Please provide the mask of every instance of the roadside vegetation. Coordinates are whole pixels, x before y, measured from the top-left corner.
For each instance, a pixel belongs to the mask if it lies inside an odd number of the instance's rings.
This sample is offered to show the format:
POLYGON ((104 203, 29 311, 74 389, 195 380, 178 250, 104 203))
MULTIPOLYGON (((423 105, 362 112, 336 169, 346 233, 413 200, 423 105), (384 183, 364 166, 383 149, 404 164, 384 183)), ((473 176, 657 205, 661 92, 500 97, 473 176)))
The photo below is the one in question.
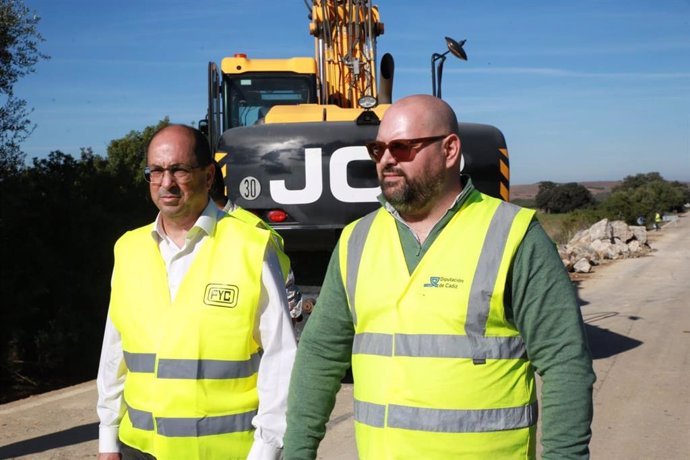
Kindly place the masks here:
POLYGON ((156 215, 142 174, 145 147, 158 126, 169 123, 166 118, 158 124, 110 142, 106 157, 97 156, 89 149, 83 149, 78 159, 59 151, 53 151, 45 159, 33 159, 32 164, 0 169, 0 241, 2 264, 2 305, 0 312, 0 402, 86 380, 95 377, 109 298, 114 243, 125 231, 151 222, 156 215))
POLYGON ((622 220, 631 225, 638 225, 642 221, 647 226, 652 226, 656 214, 677 213, 686 211, 685 205, 690 203, 690 191, 688 184, 675 181, 667 181, 657 172, 649 172, 626 177, 610 193, 595 197, 585 186, 576 183, 558 184, 551 182, 541 182, 538 193, 533 200, 520 200, 517 204, 538 210, 537 217, 547 233, 557 243, 566 243, 578 232, 605 218, 612 220, 622 220))

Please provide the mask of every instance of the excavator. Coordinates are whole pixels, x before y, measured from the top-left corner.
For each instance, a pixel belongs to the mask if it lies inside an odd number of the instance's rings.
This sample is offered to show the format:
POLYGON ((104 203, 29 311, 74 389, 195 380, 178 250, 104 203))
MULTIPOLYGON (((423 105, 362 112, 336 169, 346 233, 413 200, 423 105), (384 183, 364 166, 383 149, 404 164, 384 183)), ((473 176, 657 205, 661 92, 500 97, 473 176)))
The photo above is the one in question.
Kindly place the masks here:
MULTIPOLYGON (((313 0, 309 6, 309 32, 314 38, 314 56, 283 59, 255 58, 239 53, 223 58, 219 67, 213 61, 208 64, 208 112, 199 125, 214 150, 215 158, 223 173, 226 195, 238 205, 256 214, 272 226, 284 239, 286 252, 292 257, 298 253, 331 252, 344 225, 379 207, 377 197, 380 192, 374 164, 364 147, 365 143, 375 139, 379 122, 392 101, 394 62, 392 55, 377 56, 377 39, 385 32, 378 8, 368 0, 313 0)), ((484 193, 509 200, 509 160, 504 136, 497 128, 485 124, 460 123, 459 128, 463 149, 463 173, 471 176, 476 187, 484 193)), ((440 98, 441 68, 435 76, 434 60, 444 56, 435 54, 432 60, 433 94, 440 98)), ((449 49, 453 54, 466 57, 462 45, 446 37, 449 49)))

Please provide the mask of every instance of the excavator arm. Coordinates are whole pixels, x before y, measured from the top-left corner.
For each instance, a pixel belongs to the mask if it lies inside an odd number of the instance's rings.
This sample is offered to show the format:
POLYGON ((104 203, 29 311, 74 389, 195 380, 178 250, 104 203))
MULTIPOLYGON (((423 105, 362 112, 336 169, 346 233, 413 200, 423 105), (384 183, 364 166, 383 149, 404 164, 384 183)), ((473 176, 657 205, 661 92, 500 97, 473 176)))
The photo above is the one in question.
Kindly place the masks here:
POLYGON ((380 20, 378 9, 367 0, 351 0, 331 1, 313 0, 309 30, 315 38, 315 54, 319 75, 321 93, 319 100, 321 104, 333 104, 343 108, 355 108, 361 97, 366 96, 377 98, 376 76, 377 72, 376 40, 379 35, 383 34, 384 28, 380 20))

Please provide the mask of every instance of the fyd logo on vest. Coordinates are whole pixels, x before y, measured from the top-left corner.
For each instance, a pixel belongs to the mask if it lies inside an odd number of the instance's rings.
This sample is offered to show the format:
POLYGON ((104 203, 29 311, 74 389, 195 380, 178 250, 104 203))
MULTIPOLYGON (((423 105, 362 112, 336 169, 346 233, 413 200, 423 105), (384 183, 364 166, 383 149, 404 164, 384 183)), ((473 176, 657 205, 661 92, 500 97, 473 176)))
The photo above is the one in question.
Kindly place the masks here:
POLYGON ((239 291, 238 287, 233 285, 217 284, 211 283, 206 286, 204 297, 204 302, 206 305, 229 308, 234 308, 237 304, 239 291))

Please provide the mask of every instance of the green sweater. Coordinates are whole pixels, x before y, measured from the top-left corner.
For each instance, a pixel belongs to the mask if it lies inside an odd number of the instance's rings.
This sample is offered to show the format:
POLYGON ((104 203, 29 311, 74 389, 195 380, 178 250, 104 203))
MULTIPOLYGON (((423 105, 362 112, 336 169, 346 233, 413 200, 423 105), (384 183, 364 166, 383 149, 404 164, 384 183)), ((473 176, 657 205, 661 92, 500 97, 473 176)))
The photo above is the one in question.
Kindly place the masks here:
MULTIPOLYGON (((506 309, 509 320, 513 321, 523 337, 530 361, 542 379, 542 401, 541 408, 543 459, 589 459, 590 426, 592 417, 592 389, 595 378, 581 314, 573 286, 553 243, 536 220, 531 223, 514 259, 506 288, 506 309)), ((317 303, 302 333, 290 384, 284 450, 284 459, 314 459, 320 442, 325 434, 325 427, 335 403, 335 398, 343 377, 350 365, 354 328, 340 272, 337 246, 330 261, 317 303)), ((411 230, 398 219, 396 224, 410 274, 440 233, 474 188, 470 180, 454 205, 436 225, 425 242, 420 245, 411 230)))

